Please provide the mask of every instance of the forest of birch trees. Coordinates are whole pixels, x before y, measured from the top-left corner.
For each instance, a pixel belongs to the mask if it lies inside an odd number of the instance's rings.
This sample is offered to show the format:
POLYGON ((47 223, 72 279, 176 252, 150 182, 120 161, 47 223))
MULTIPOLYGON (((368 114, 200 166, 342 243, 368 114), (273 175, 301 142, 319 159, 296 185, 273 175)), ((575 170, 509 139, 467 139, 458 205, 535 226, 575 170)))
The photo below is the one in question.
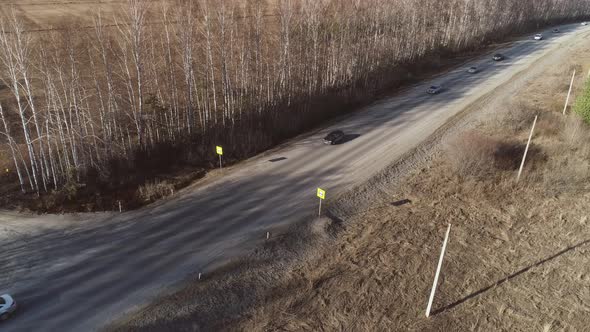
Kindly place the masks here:
POLYGON ((105 25, 101 12, 93 12, 93 26, 64 25, 44 32, 28 32, 17 12, 5 10, 0 21, 0 134, 2 158, 9 159, 22 191, 38 194, 89 181, 120 182, 135 172, 144 172, 176 164, 203 164, 215 159, 214 145, 224 145, 225 154, 237 160, 268 148, 340 112, 342 107, 384 85, 397 65, 415 62, 435 52, 453 53, 472 49, 509 34, 553 23, 585 18, 590 12, 590 0, 227 0, 193 0, 158 2, 143 0, 128 0, 118 12, 115 25, 105 25))

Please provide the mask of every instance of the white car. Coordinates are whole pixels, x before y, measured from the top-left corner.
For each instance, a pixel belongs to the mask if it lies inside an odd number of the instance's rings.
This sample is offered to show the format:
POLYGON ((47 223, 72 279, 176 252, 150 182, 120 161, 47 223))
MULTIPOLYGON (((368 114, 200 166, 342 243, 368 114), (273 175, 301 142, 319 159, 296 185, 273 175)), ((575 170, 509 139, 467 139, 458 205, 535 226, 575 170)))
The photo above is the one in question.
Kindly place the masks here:
POLYGON ((587 22, 582 22, 581 25, 586 26, 587 24, 587 22))
POLYGON ((541 34, 536 34, 534 37, 535 40, 541 40, 543 39, 543 35, 541 34))
POLYGON ((16 302, 10 295, 6 294, 0 296, 0 321, 3 321, 9 318, 16 310, 17 306, 16 302))
POLYGON ((437 85, 434 85, 428 88, 427 93, 432 94, 438 94, 442 89, 442 87, 437 85))
POLYGON ((494 54, 492 58, 495 61, 501 61, 505 59, 505 56, 499 53, 495 54, 494 54))
POLYGON ((474 66, 470 67, 469 66, 468 73, 469 73, 473 74, 478 72, 478 68, 474 66))

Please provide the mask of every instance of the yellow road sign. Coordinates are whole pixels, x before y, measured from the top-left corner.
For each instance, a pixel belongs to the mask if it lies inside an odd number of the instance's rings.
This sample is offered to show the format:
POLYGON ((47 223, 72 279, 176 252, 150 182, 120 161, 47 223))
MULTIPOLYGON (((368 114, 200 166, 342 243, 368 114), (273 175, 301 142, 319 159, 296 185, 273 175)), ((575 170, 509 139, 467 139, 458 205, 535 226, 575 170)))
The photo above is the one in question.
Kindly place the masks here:
POLYGON ((216 151, 218 155, 223 155, 223 148, 220 146, 216 146, 216 151))
POLYGON ((322 199, 325 199, 326 192, 323 189, 319 188, 317 190, 317 196, 322 199))

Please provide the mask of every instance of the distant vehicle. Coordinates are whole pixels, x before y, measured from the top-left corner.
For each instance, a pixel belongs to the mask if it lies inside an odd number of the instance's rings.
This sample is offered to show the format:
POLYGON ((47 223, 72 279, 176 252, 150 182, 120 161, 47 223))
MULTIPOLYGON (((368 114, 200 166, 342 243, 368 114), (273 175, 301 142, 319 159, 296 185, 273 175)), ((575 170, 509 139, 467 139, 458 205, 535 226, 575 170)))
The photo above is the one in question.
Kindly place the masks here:
POLYGON ((551 31, 554 33, 558 33, 561 31, 557 28, 556 28, 551 31))
POLYGON ((587 24, 587 22, 582 22, 581 25, 586 26, 587 24))
POLYGON ((344 136, 344 132, 341 130, 337 130, 330 132, 324 139, 324 143, 332 145, 337 144, 343 140, 345 135, 344 136))
POLYGON ((501 61, 505 59, 504 55, 498 53, 498 54, 493 55, 493 58, 491 58, 495 61, 501 61))
POLYGON ((10 295, 6 294, 0 296, 0 321, 3 321, 8 319, 15 311, 17 307, 16 301, 15 301, 10 295))
POLYGON ((536 34, 534 37, 535 40, 541 40, 543 39, 543 35, 541 34, 536 34))
POLYGON ((427 91, 427 93, 432 94, 438 94, 442 89, 442 87, 437 85, 433 85, 432 87, 431 85, 427 91))
POLYGON ((474 66, 470 67, 469 66, 468 73, 469 73, 473 74, 478 72, 478 68, 474 66))

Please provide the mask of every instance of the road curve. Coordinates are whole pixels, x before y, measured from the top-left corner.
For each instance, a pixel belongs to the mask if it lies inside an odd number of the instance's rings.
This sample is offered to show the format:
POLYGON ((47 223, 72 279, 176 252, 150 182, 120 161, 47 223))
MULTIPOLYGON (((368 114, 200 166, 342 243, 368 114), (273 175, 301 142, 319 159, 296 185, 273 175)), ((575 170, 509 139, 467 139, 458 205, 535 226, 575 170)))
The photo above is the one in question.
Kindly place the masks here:
POLYGON ((316 212, 318 202, 314 189, 321 187, 327 190, 328 199, 367 179, 416 146, 452 117, 482 96, 505 83, 549 52, 563 46, 586 31, 586 27, 577 24, 560 27, 561 33, 544 32, 546 39, 540 42, 530 39, 517 41, 498 51, 508 57, 503 62, 492 62, 490 53, 431 80, 412 87, 397 96, 377 102, 321 130, 301 136, 269 152, 239 164, 207 179, 197 188, 186 190, 171 199, 137 211, 115 215, 95 215, 87 218, 97 219, 76 227, 48 230, 35 235, 0 240, 0 293, 10 292, 20 304, 20 310, 11 320, 0 323, 1 331, 95 331, 110 321, 150 300, 167 286, 183 279, 188 273, 199 271, 206 273, 228 259, 245 253, 264 240, 266 232, 303 220, 316 212), (349 135, 346 143, 332 146, 324 145, 320 139, 329 131, 337 128, 349 135), (437 95, 428 95, 425 91, 432 84, 443 85, 443 91, 437 95), (476 66, 481 70, 475 74, 468 74, 466 68, 476 66))

